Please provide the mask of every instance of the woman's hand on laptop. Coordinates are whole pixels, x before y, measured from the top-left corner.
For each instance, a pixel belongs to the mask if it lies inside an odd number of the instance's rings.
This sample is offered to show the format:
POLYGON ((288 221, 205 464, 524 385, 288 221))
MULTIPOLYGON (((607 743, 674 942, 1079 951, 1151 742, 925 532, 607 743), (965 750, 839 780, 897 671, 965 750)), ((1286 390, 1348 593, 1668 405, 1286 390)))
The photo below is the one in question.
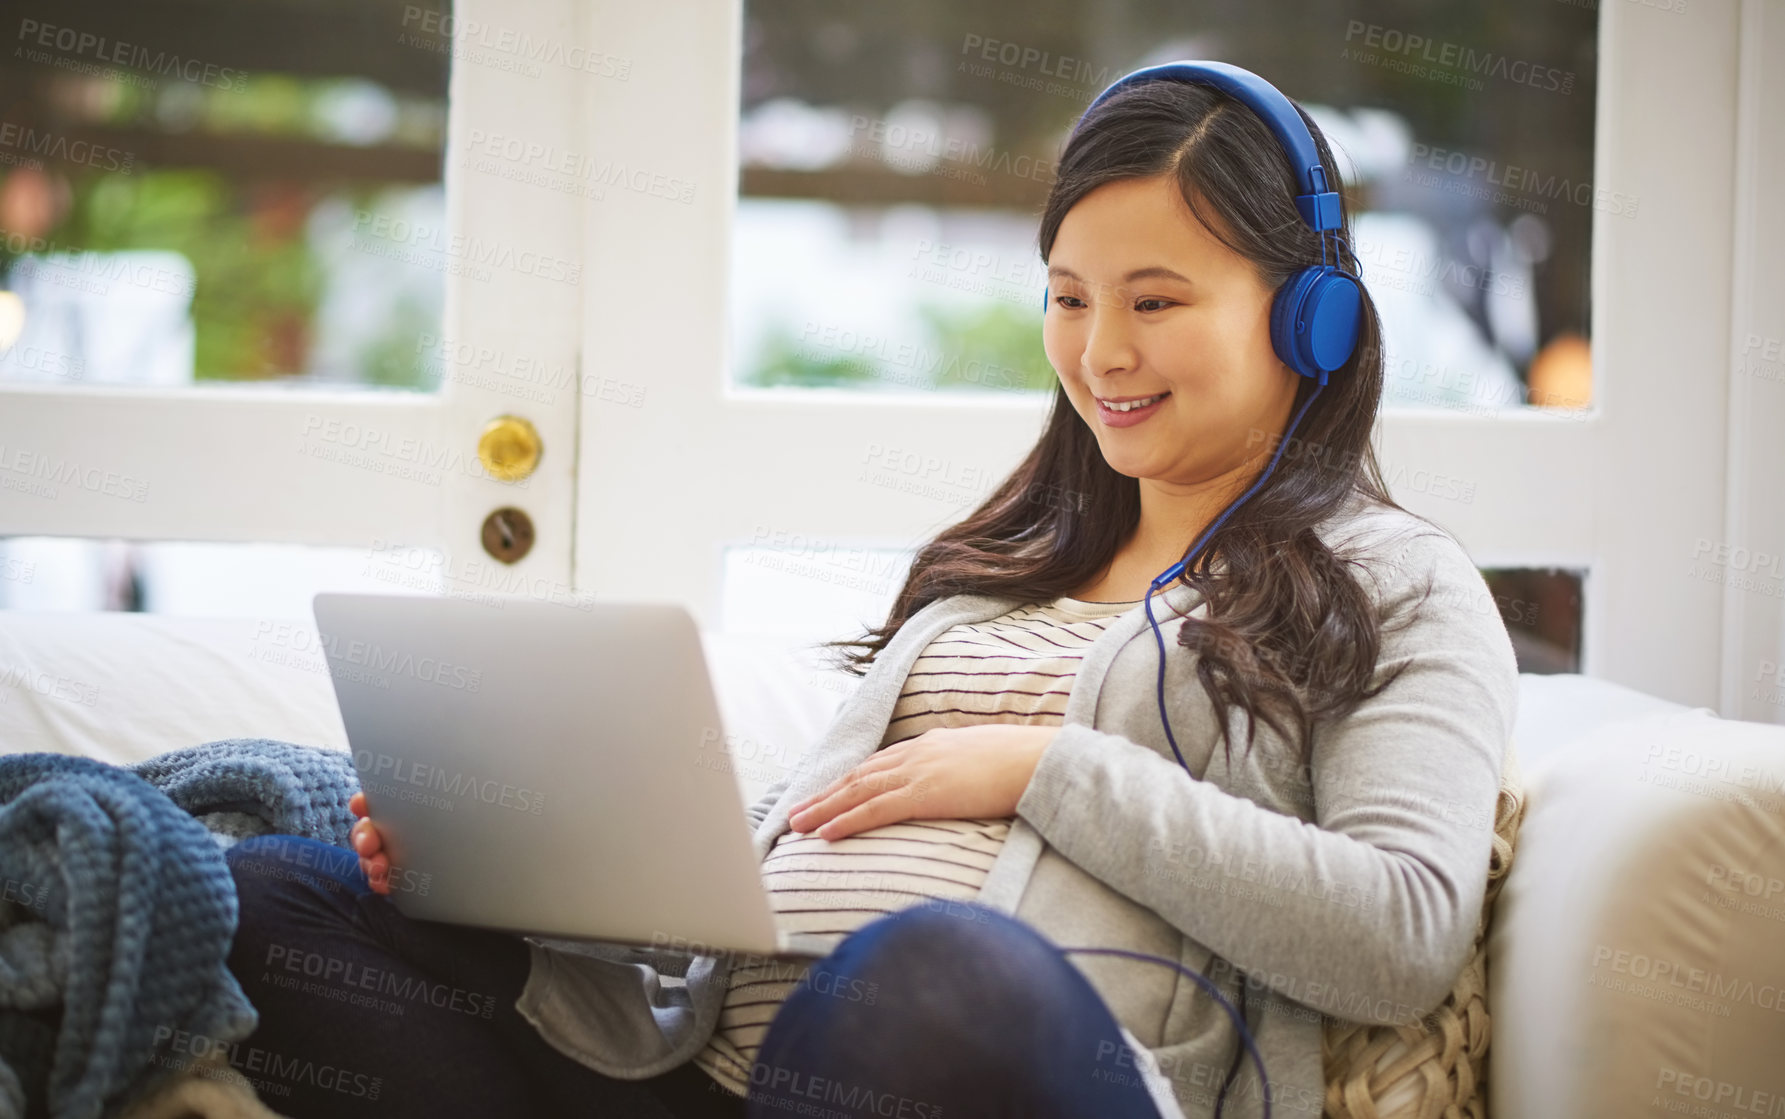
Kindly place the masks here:
POLYGON ((359 817, 350 830, 350 844, 359 856, 360 867, 375 892, 389 895, 389 857, 382 849, 382 837, 370 817, 363 792, 357 792, 349 799, 350 812, 359 817))
POLYGON ((816 830, 821 838, 832 840, 886 824, 909 819, 967 819, 1011 816, 1026 790, 1043 751, 1059 729, 1055 727, 991 723, 955 728, 935 728, 880 750, 824 790, 791 806, 790 827, 802 833, 816 830))

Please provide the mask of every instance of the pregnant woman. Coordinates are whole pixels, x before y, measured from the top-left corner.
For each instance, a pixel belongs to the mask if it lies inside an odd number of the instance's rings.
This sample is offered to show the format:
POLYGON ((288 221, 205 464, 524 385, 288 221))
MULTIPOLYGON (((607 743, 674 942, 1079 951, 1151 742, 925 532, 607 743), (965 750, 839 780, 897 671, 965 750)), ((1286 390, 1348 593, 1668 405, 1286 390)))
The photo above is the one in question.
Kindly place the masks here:
POLYGON ((355 823, 352 853, 281 835, 232 849, 242 919, 229 963, 263 1016, 247 1046, 328 1069, 268 1104, 289 1115, 898 1116, 914 1119, 1320 1115, 1325 1019, 1408 1025, 1444 1001, 1470 952, 1487 879, 1495 802, 1515 711, 1517 663, 1491 593, 1457 540, 1391 501, 1369 443, 1384 380, 1378 320, 1342 238, 1348 223, 1329 146, 1301 110, 1253 74, 1213 63, 1174 63, 1131 73, 1092 102, 1067 142, 1039 227, 1049 275, 1042 339, 1059 384, 1039 443, 986 502, 921 548, 883 626, 841 646, 862 680, 803 764, 749 809, 778 921, 837 943, 819 961, 702 956, 541 940, 403 919, 388 899, 392 873, 372 819, 355 823))

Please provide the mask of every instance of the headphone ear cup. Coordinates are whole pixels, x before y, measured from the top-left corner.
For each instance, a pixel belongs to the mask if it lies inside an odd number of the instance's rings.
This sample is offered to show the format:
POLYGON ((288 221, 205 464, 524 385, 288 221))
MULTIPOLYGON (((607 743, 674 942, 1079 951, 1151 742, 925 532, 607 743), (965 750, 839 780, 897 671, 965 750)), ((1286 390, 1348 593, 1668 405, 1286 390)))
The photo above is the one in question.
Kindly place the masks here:
POLYGON ((1352 356, 1360 330, 1362 309, 1361 292, 1355 278, 1329 265, 1307 268, 1295 274, 1279 290, 1273 302, 1271 321, 1272 346, 1286 366, 1325 385, 1327 373, 1342 366, 1352 356))
POLYGON ((1326 266, 1304 295, 1299 319, 1298 348, 1322 374, 1338 369, 1352 357, 1360 333, 1362 309, 1361 289, 1353 277, 1331 266, 1326 266))
POLYGON ((1302 376, 1318 378, 1319 370, 1311 366, 1302 353, 1297 340, 1296 322, 1307 290, 1319 276, 1319 268, 1306 268, 1292 275, 1278 290, 1273 301, 1270 324, 1270 333, 1273 349, 1284 364, 1302 376))

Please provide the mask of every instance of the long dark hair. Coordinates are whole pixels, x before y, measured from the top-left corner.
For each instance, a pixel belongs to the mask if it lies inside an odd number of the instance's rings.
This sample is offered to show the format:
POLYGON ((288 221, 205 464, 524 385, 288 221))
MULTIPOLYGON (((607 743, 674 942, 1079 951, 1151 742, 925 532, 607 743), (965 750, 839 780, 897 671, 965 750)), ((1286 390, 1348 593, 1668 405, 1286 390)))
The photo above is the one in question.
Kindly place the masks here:
MULTIPOLYGON (((1197 589, 1208 603, 1207 620, 1184 617, 1175 640, 1198 653, 1196 673, 1220 717, 1223 745, 1231 762, 1230 707, 1247 711, 1249 749, 1261 719, 1307 756, 1317 722, 1343 717, 1394 679, 1370 689, 1382 636, 1370 597, 1350 569, 1362 564, 1329 548, 1314 529, 1352 500, 1404 511, 1389 495, 1369 439, 1381 397, 1384 373, 1379 318, 1366 290, 1360 336, 1353 356, 1319 392, 1265 483, 1226 518, 1179 580, 1197 589), (1225 568, 1210 570, 1217 553, 1225 568)), ((1272 290, 1297 270, 1322 262, 1322 243, 1293 207, 1298 187, 1282 146, 1253 111, 1209 86, 1160 79, 1120 90, 1088 114, 1065 147, 1040 220, 1038 247, 1045 263, 1065 215, 1087 192, 1112 181, 1173 175, 1190 209, 1214 236, 1251 263, 1272 290)), ((1034 449, 978 508, 919 549, 885 624, 857 640, 822 642, 822 646, 857 647, 839 667, 860 676, 910 617, 935 599, 961 594, 982 594, 1042 602, 1070 593, 1101 574, 1139 523, 1139 482, 1109 467, 1094 435, 1058 383, 1045 429, 1034 449)), ((1325 136, 1297 106, 1315 140, 1330 185, 1344 191, 1325 136)), ((1290 415, 1298 413, 1315 386, 1302 377, 1290 415)), ((1349 236, 1350 210, 1345 206, 1342 233, 1349 236)), ((1274 434, 1261 449, 1276 449, 1274 434)))

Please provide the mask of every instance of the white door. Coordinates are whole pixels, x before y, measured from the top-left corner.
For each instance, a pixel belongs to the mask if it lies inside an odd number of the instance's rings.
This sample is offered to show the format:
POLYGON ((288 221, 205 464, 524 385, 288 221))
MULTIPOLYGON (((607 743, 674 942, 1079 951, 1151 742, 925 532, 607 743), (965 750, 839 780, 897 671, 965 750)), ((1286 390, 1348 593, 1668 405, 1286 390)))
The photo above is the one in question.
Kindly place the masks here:
MULTIPOLYGON (((407 548, 437 549, 442 563, 424 574, 465 589, 551 593, 570 584, 578 405, 582 402, 576 320, 585 284, 577 241, 583 203, 575 193, 539 190, 519 176, 499 139, 514 132, 521 107, 528 126, 555 137, 574 135, 588 73, 565 65, 513 68, 498 55, 461 51, 451 66, 443 228, 428 229, 401 214, 368 210, 353 215, 356 247, 444 273, 445 321, 416 338, 417 358, 440 378, 438 392, 213 385, 118 387, 0 383, 0 535, 115 536, 138 540, 263 541, 341 546, 364 551, 374 567, 407 548), (501 414, 522 416, 536 428, 544 448, 533 475, 501 481, 484 470, 477 448, 485 426, 501 414), (521 509, 533 525, 535 543, 512 565, 487 554, 482 541, 485 519, 503 506, 521 509)), ((458 17, 536 39, 561 40, 573 5, 498 5, 492 0, 466 0, 458 17)), ((396 32, 451 45, 452 27, 419 24, 396 32)))

